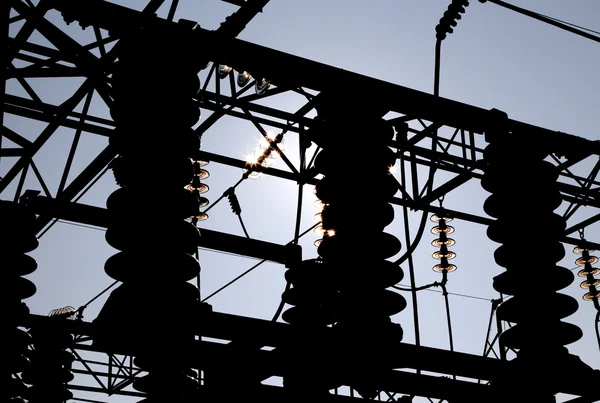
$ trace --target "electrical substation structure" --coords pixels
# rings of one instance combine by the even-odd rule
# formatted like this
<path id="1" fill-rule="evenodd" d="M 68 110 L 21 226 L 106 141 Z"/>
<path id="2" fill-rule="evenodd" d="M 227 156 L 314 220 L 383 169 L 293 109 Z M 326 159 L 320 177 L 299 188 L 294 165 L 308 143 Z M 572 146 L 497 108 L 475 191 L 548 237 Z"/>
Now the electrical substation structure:
<path id="1" fill-rule="evenodd" d="M 579 308 L 575 298 L 560 292 L 576 280 L 573 272 L 556 264 L 574 249 L 586 299 L 600 311 L 596 239 L 582 237 L 584 228 L 600 220 L 599 169 L 600 142 L 510 119 L 510 111 L 488 110 L 369 77 L 235 38 L 267 4 L 268 0 L 227 1 L 239 7 L 216 31 L 205 30 L 192 20 L 172 18 L 178 2 L 173 0 L 167 19 L 155 14 L 165 1 L 149 0 L 141 12 L 102 0 L 4 0 L 2 4 L 2 163 L 10 165 L 0 180 L 0 208 L 5 301 L 4 336 L 10 381 L 3 402 L 63 402 L 83 396 L 103 402 L 122 397 L 146 402 L 279 401 L 357 402 L 365 399 L 403 401 L 421 397 L 454 403 L 524 401 L 553 402 L 557 393 L 575 395 L 574 403 L 600 400 L 600 372 L 569 352 L 566 346 L 582 338 L 582 330 L 567 318 Z M 429 216 L 434 223 L 436 270 L 447 303 L 446 283 L 458 266 L 451 263 L 455 222 L 466 221 L 487 227 L 488 238 L 498 245 L 493 258 L 505 271 L 493 278 L 493 288 L 504 297 L 494 301 L 489 336 L 483 356 L 404 342 L 404 325 L 390 319 L 408 307 L 419 287 L 397 287 L 414 276 L 406 263 L 419 240 L 409 245 L 391 224 L 400 221 L 395 210 L 423 212 L 421 233 Z M 56 309 L 48 316 L 31 313 L 26 302 L 42 285 L 26 279 L 39 265 L 30 255 L 57 220 L 106 229 L 106 242 L 117 251 L 103 263 L 107 278 L 116 283 L 96 318 L 82 317 L 83 309 Z M 200 297 L 196 281 L 201 275 L 198 247 L 276 263 L 287 284 L 276 319 L 272 321 L 223 312 Z M 299 185 L 293 241 L 269 242 L 250 237 L 242 219 L 243 202 L 234 192 L 239 182 L 265 175 Z M 220 119 L 246 119 L 265 137 L 252 163 L 203 149 L 202 143 Z M 33 158 L 61 127 L 77 133 L 56 188 L 47 182 Z M 60 106 L 43 101 L 27 83 L 28 78 L 81 77 L 79 88 Z M 304 258 L 300 244 L 303 189 L 313 188 L 319 209 L 315 258 Z M 469 182 L 477 182 L 488 195 L 480 213 L 442 206 L 444 197 Z M 205 228 L 213 205 L 226 197 L 246 236 Z M 106 171 L 113 173 L 118 186 L 99 207 L 78 202 Z M 108 139 L 105 147 L 93 151 L 91 162 L 80 170 L 72 167 L 79 137 L 90 135 Z M 232 167 L 244 172 L 240 181 L 220 195 L 212 190 L 219 181 L 216 166 Z M 4 124 L 10 115 L 26 118 L 44 126 L 35 139 Z M 287 93 L 303 97 L 303 106 L 293 111 L 261 102 Z M 437 30 L 439 42 L 452 32 L 448 18 L 465 10 L 454 1 Z M 92 94 L 107 105 L 107 116 L 96 116 L 88 110 Z M 587 175 L 573 175 L 570 168 L 590 158 L 597 161 Z M 73 28 L 94 33 L 96 40 L 84 45 L 72 37 Z M 514 229 L 534 215 L 536 235 Z M 284 153 L 284 144 L 298 142 L 296 163 Z M 25 89 L 23 97 L 10 92 L 6 83 L 15 81 Z M 44 46 L 30 39 L 36 30 L 52 45 Z M 400 181 L 389 170 L 398 163 L 403 171 Z M 573 212 L 586 210 L 589 218 L 575 221 Z M 26 187 L 26 178 L 37 178 L 39 188 Z M 279 385 L 263 382 L 271 377 L 282 379 Z M 286 170 L 271 165 L 279 157 Z M 279 134 L 271 137 L 264 127 L 274 128 Z M 567 206 L 564 215 L 555 212 L 559 206 Z M 439 173 L 449 180 L 433 181 Z M 10 26 L 22 23 L 13 35 Z M 540 310 L 540 294 L 547 307 Z"/>

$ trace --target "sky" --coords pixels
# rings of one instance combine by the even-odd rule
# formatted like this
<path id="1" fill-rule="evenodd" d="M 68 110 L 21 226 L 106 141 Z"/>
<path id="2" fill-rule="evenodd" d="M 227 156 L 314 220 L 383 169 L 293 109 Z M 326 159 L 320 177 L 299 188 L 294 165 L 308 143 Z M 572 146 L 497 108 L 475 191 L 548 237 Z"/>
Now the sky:
<path id="1" fill-rule="evenodd" d="M 495 108 L 505 111 L 512 119 L 598 141 L 598 114 L 600 44 L 492 4 L 472 1 L 458 25 L 442 44 L 440 96 L 487 109 Z M 323 0 L 272 0 L 240 35 L 239 39 L 428 93 L 433 93 L 435 27 L 448 4 L 448 0 L 409 1 Z M 37 293 L 26 301 L 32 312 L 43 315 L 58 307 L 84 305 L 114 281 L 102 270 L 105 260 L 116 252 L 105 242 L 103 230 L 59 222 L 40 239 L 40 246 L 29 254 L 38 260 L 39 269 L 28 277 L 37 285 Z M 492 287 L 492 277 L 504 271 L 494 262 L 492 253 L 498 245 L 486 239 L 484 226 L 458 220 L 453 220 L 457 271 L 449 274 L 448 288 L 455 350 L 479 355 L 483 352 L 492 299 L 499 297 Z M 241 203 L 243 221 L 250 237 L 283 245 L 293 239 L 297 198 L 296 184 L 264 175 L 258 179 L 245 181 L 235 190 Z M 285 287 L 284 266 L 267 262 L 208 301 L 216 311 L 265 319 L 273 317 Z M 203 137 L 202 149 L 241 159 L 254 149 L 260 134 L 250 123 L 234 118 L 221 119 Z M 206 297 L 255 264 L 256 260 L 200 249 L 201 297 Z M 600 32 L 598 1 L 521 0 L 519 6 Z M 448 350 L 444 297 L 435 290 L 418 292 L 421 344 Z M 584 293 L 577 279 L 562 292 L 575 297 L 580 309 L 565 321 L 579 325 L 585 336 L 567 348 L 594 368 L 600 368 L 600 355 L 593 330 L 594 307 L 580 298 Z M 60 129 L 33 158 L 47 182 L 56 188 L 74 134 L 70 129 Z M 226 2 L 181 0 L 175 18 L 197 21 L 203 29 L 214 29 L 237 8 Z M 444 198 L 445 207 L 483 215 L 482 204 L 488 195 L 474 179 Z M 431 221 L 413 256 L 417 286 L 439 280 L 439 274 L 433 271 Z M 44 78 L 27 80 L 45 102 L 58 104 L 71 95 L 81 80 Z M 212 163 L 207 166 L 211 176 L 205 181 L 211 188 L 206 195 L 212 203 L 242 176 L 241 170 Z M 209 211 L 210 218 L 201 227 L 244 236 L 238 220 L 224 199 Z M 71 178 L 107 144 L 107 138 L 84 133 L 78 148 Z M 104 207 L 108 195 L 117 188 L 109 171 L 79 202 Z M 5 119 L 6 126 L 32 140 L 44 129 L 41 123 L 9 115 Z M 404 342 L 415 343 L 415 330 L 409 293 L 404 293 L 410 305 L 392 319 L 404 327 Z M 47 17 L 83 44 L 94 39 L 91 30 L 81 30 L 76 23 L 65 27 L 59 14 L 52 12 Z M 302 230 L 311 227 L 314 211 L 312 187 L 304 186 Z M 284 95 L 266 101 L 292 112 L 302 105 L 302 98 Z M 316 257 L 315 234 L 311 232 L 301 239 L 303 260 Z M 397 236 L 407 248 L 401 209 L 396 209 L 397 219 L 385 230 Z M 106 107 L 95 93 L 90 107 L 93 115 L 110 118 Z M 85 320 L 93 320 L 106 298 L 105 294 L 86 307 Z M 292 162 L 297 162 L 297 138 L 290 134 L 286 154 Z M 422 213 L 409 211 L 410 235 L 414 237 Z M 589 241 L 600 242 L 599 225 L 591 225 L 584 233 Z M 575 267 L 571 244 L 565 246 L 566 256 L 560 264 L 570 269 Z M 14 80 L 8 80 L 6 92 L 25 97 L 22 87 Z M 590 158 L 572 169 L 585 176 L 595 160 Z M 0 174 L 4 176 L 14 161 L 4 157 L 0 162 Z M 29 174 L 24 189 L 41 189 L 34 176 Z M 530 222 L 519 229 L 536 235 L 534 211 Z M 146 1 L 113 1 L 140 10 Z M 125 398 L 97 396 L 98 400 L 118 403 L 132 401 Z M 10 185 L 0 196 L 8 201 L 14 197 L 15 185 Z M 574 218 L 582 219 L 597 213 L 584 207 Z M 47 44 L 39 32 L 30 41 Z M 11 36 L 20 28 L 19 22 L 11 25 Z M 408 284 L 408 269 L 404 263 L 404 285 Z M 165 18 L 168 9 L 164 6 L 157 13 Z M 203 110 L 200 123 L 211 114 Z M 281 159 L 273 166 L 285 170 Z M 436 183 L 441 184 L 446 178 L 440 173 Z"/>

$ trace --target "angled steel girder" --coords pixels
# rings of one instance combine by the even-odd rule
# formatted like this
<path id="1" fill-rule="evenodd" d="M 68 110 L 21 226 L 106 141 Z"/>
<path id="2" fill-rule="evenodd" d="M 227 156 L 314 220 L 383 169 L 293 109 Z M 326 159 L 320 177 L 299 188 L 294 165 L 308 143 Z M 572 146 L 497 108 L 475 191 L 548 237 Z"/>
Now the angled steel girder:
<path id="1" fill-rule="evenodd" d="M 99 63 L 97 63 L 98 58 L 87 50 L 82 50 L 81 45 L 44 18 L 44 10 L 41 11 L 36 8 L 28 7 L 19 1 L 12 0 L 12 6 L 20 14 L 26 17 L 27 21 L 32 21 L 36 29 L 60 51 L 73 55 L 73 61 L 75 65 L 85 72 L 87 78 L 106 103 L 110 105 L 112 101 L 109 96 L 110 92 L 106 79 Z M 18 51 L 18 48 L 14 50 Z"/>
<path id="2" fill-rule="evenodd" d="M 5 1 L 0 7 L 0 45 L 3 50 L 0 55 L 0 67 L 1 65 L 0 74 L 0 129 L 3 127 L 4 123 L 6 84 L 8 76 L 8 71 L 9 59 L 7 50 L 9 38 L 9 24 L 11 5 Z M 0 138 L 0 146 L 1 144 L 1 137 Z"/>
<path id="3" fill-rule="evenodd" d="M 488 111 L 446 99 L 434 97 L 428 94 L 335 68 L 231 38 L 219 32 L 206 31 L 196 27 L 194 32 L 204 53 L 212 60 L 231 59 L 233 65 L 248 65 L 250 71 L 257 71 L 261 76 L 270 77 L 272 82 L 283 88 L 295 88 L 302 86 L 327 92 L 339 88 L 342 83 L 349 83 L 355 88 L 366 88 L 365 96 L 384 93 L 389 94 L 392 99 L 384 108 L 407 114 L 413 118 L 421 118 L 433 120 L 437 128 L 444 124 L 456 127 L 461 127 L 479 133 L 484 132 L 487 126 Z M 149 21 L 154 24 L 162 25 L 165 29 L 174 29 L 177 24 L 155 18 L 151 18 L 144 14 L 112 4 L 95 1 L 86 2 L 83 9 L 80 2 L 69 0 L 54 0 L 49 3 L 73 18 L 77 17 L 88 23 L 96 23 L 107 29 L 116 29 L 136 21 Z M 524 137 L 542 136 L 550 148 L 555 148 L 559 152 L 571 155 L 571 160 L 580 160 L 587 155 L 598 154 L 598 143 L 562 133 L 556 132 L 514 121 L 509 121 L 510 125 Z M 242 101 L 206 92 L 206 99 L 223 101 L 273 116 L 277 116 L 282 119 L 290 115 L 273 109 L 250 104 L 252 97 L 247 97 Z M 261 62 L 264 57 L 256 57 L 254 53 L 263 54 L 270 63 Z M 417 136 L 404 146 L 414 145 Z M 207 103 L 203 107 L 210 109 L 215 108 Z M 422 131 L 421 137 L 428 132 Z"/>
<path id="4" fill-rule="evenodd" d="M 18 174 L 30 161 L 37 152 L 52 135 L 61 124 L 62 120 L 65 119 L 69 112 L 73 110 L 76 105 L 84 98 L 89 89 L 89 85 L 87 81 L 75 92 L 75 94 L 63 103 L 58 109 L 55 117 L 42 132 L 35 141 L 30 144 L 28 144 L 24 151 L 23 155 L 4 177 L 0 183 L 0 192 L 4 190 L 11 180 L 15 178 Z"/>
<path id="5" fill-rule="evenodd" d="M 51 5 L 47 0 L 35 6 L 18 0 L 11 0 L 3 3 L 7 17 L 2 19 L 6 27 L 2 40 L 9 52 L 2 52 L 2 66 L 8 66 L 14 57 L 22 57 L 19 53 L 21 49 L 47 58 L 46 60 L 26 55 L 22 56 L 35 64 L 22 69 L 2 70 L 2 118 L 8 113 L 50 123 L 34 142 L 27 141 L 18 134 L 2 126 L 2 135 L 14 141 L 23 148 L 5 148 L 0 151 L 0 156 L 14 156 L 21 157 L 0 183 L 0 189 L 6 188 L 17 175 L 31 164 L 32 158 L 58 127 L 62 126 L 108 136 L 113 125 L 112 121 L 76 113 L 73 109 L 85 94 L 83 88 L 94 88 L 109 107 L 112 102 L 106 72 L 115 57 L 114 47 L 108 55 L 104 51 L 101 59 L 89 52 L 93 47 L 102 45 L 108 39 L 99 37 L 98 27 L 94 26 L 97 42 L 94 46 L 82 46 L 43 17 Z M 80 76 L 86 77 L 86 82 L 70 99 L 60 106 L 46 104 L 39 99 L 33 90 L 28 91 L 33 100 L 7 95 L 4 86 L 7 79 L 14 76 L 27 89 L 28 85 L 24 78 L 28 76 L 41 77 Z M 90 164 L 63 193 L 63 182 L 56 196 L 62 200 L 70 200 L 90 182 L 106 165 L 115 154 L 109 146 Z M 269 0 L 253 0 L 247 2 L 220 26 L 218 31 L 227 36 L 234 36 L 240 33 L 251 19 L 267 4 Z M 8 37 L 9 14 L 11 9 L 16 10 L 27 23 L 14 38 Z M 52 49 L 26 41 L 36 28 L 58 49 Z M 164 2 L 164 0 L 151 0 L 139 15 L 147 17 L 152 16 Z M 39 229 L 49 222 L 50 217 L 38 217 Z M 62 60 L 74 64 L 75 68 L 63 66 L 55 63 Z M 77 121 L 70 117 L 77 117 Z"/>
<path id="6" fill-rule="evenodd" d="M 401 150 L 420 150 L 420 155 L 432 161 L 447 158 L 467 167 L 476 163 L 474 144 L 468 146 L 470 158 L 453 156 L 446 152 L 434 152 L 417 147 L 416 142 L 429 135 L 431 131 L 444 125 L 469 131 L 471 137 L 475 133 L 485 133 L 491 126 L 490 111 L 361 75 L 236 39 L 219 31 L 209 31 L 196 27 L 191 35 L 195 35 L 199 50 L 208 60 L 229 65 L 240 71 L 245 70 L 259 77 L 267 77 L 280 91 L 304 87 L 330 94 L 349 86 L 371 103 L 381 103 L 381 111 L 391 111 L 407 115 L 407 119 L 424 119 L 433 122 L 434 129 L 426 129 L 408 141 L 389 144 Z M 118 31 L 137 24 L 154 24 L 164 30 L 177 29 L 179 24 L 145 15 L 118 5 L 92 0 L 83 4 L 74 0 L 51 0 L 51 5 L 71 18 L 94 24 L 109 30 Z M 530 143 L 544 146 L 548 152 L 569 158 L 558 167 L 565 168 L 592 155 L 600 155 L 600 142 L 594 141 L 516 121 L 508 120 L 508 129 Z M 205 102 L 199 106 L 216 111 L 211 121 L 225 114 L 247 119 L 246 113 L 234 111 L 234 107 L 250 110 L 290 121 L 291 114 L 251 103 L 252 97 L 229 97 L 205 91 L 203 97 Z M 582 202 L 595 207 L 600 207 L 596 190 L 560 183 L 561 191 L 566 195 L 565 200 L 577 203 Z M 472 177 L 467 169 L 458 169 L 459 178 L 436 191 L 447 192 L 459 186 Z M 296 113 L 295 120 L 309 127 L 311 123 Z M 435 168 L 453 171 L 451 165 L 439 166 Z M 456 144 L 463 147 L 463 153 L 467 152 L 464 142 Z M 205 130 L 208 125 L 201 125 L 199 130 Z M 226 104 L 232 107 L 226 110 L 222 106 Z M 420 204 L 430 201 L 431 195 Z M 384 101 L 380 94 L 387 94 Z M 277 126 L 277 122 L 269 122 Z"/>
<path id="7" fill-rule="evenodd" d="M 380 103 L 385 111 L 391 111 L 478 133 L 485 133 L 490 127 L 490 115 L 488 110 L 462 103 L 355 73 L 230 37 L 216 31 L 210 31 L 197 27 L 191 35 L 195 36 L 199 49 L 208 60 L 232 66 L 237 70 L 246 71 L 257 77 L 268 77 L 271 82 L 279 87 L 288 88 L 304 87 L 323 92 L 335 92 L 350 86 L 371 102 Z M 125 29 L 135 24 L 153 24 L 166 30 L 177 29 L 177 24 L 156 18 L 146 18 L 138 12 L 119 6 L 97 0 L 90 0 L 83 3 L 73 0 L 50 0 L 51 5 L 65 15 L 111 30 Z M 514 120 L 508 120 L 508 129 L 524 138 L 540 139 L 549 152 L 555 152 L 568 156 L 593 155 L 600 155 L 600 142 L 587 140 L 576 136 L 543 128 Z M 386 94 L 384 102 L 380 94 Z"/>
<path id="8" fill-rule="evenodd" d="M 235 58 L 234 65 L 248 65 L 250 71 L 264 72 L 268 69 L 274 83 L 279 85 L 278 90 L 291 89 L 301 85 L 328 93 L 340 87 L 340 82 L 349 82 L 369 89 L 365 96 L 382 91 L 395 95 L 395 100 L 384 108 L 412 115 L 411 119 L 420 118 L 433 119 L 434 123 L 406 142 L 397 141 L 390 145 L 400 150 L 410 150 L 412 155 L 424 158 L 416 163 L 454 172 L 459 176 L 436 189 L 424 198 L 413 196 L 412 208 L 431 209 L 429 205 L 436 195 L 450 192 L 479 174 L 472 170 L 476 167 L 474 143 L 470 147 L 471 159 L 424 149 L 415 145 L 443 123 L 461 122 L 479 132 L 485 131 L 486 110 L 444 99 L 335 68 L 231 38 L 236 32 L 229 19 L 217 32 L 205 31 L 199 28 L 194 29 L 199 42 L 207 41 L 202 50 L 217 56 L 210 58 Z M 151 17 L 151 12 L 163 2 L 151 1 L 144 13 L 97 1 L 86 2 L 86 9 L 77 9 L 81 4 L 70 0 L 54 0 L 47 4 L 57 6 L 68 15 L 96 22 L 108 29 L 130 21 L 147 21 L 161 25 L 166 29 L 173 29 L 177 24 Z M 93 61 L 95 57 L 83 49 L 83 54 L 88 56 L 83 65 L 77 56 L 79 45 L 41 18 L 43 11 L 37 12 L 15 0 L 16 7 L 35 21 L 61 50 L 57 51 L 25 42 L 21 47 L 55 58 L 60 54 L 67 60 L 81 65 L 83 71 L 100 71 L 99 60 Z M 569 160 L 558 165 L 564 169 L 598 151 L 598 143 L 532 126 L 511 121 L 512 129 L 532 131 L 525 136 L 542 136 L 554 141 L 544 142 L 570 156 Z M 246 119 L 249 111 L 301 123 L 303 127 L 310 127 L 310 121 L 298 113 L 293 114 L 251 103 L 257 96 L 246 96 L 239 99 L 205 91 L 203 99 L 242 108 L 243 113 L 212 106 L 208 101 L 200 106 L 217 111 L 212 115 L 228 114 Z M 48 122 L 52 125 L 57 123 L 52 113 L 47 112 L 57 110 L 56 106 L 7 95 L 3 106 L 6 112 Z M 588 187 L 559 183 L 565 200 L 577 206 L 584 204 L 600 208 L 597 191 Z M 92 116 L 77 120 L 65 118 L 58 125 L 108 136 L 112 122 Z M 37 150 L 32 144 L 22 144 L 23 149 L 3 149 L 1 155 L 22 156 L 21 160 L 3 181 L 5 187 Z M 264 4 L 246 2 L 248 9 L 238 11 L 235 21 L 245 21 L 257 12 Z M 270 169 L 267 173 L 306 183 L 314 183 L 314 177 L 302 177 Z M 261 58 L 246 56 L 261 53 L 278 63 L 261 64 Z M 49 128 L 35 143 L 43 145 L 44 138 L 54 130 Z M 223 158 L 213 157 L 234 165 L 240 165 L 239 161 Z M 221 47 L 232 45 L 235 51 L 222 52 Z M 252 117 L 258 122 L 277 124 L 259 117 Z M 116 12 L 116 23 L 106 16 Z M 73 112 L 66 112 L 69 116 L 82 117 Z M 451 162 L 440 167 L 439 162 L 444 160 Z M 587 225 L 598 220 L 593 219 L 584 220 Z M 288 124 L 287 128 L 293 131 L 299 130 Z M 15 47 L 16 38 L 8 41 Z M 94 13 L 104 10 L 90 17 L 90 11 Z M 484 217 L 477 221 L 486 222 Z"/>

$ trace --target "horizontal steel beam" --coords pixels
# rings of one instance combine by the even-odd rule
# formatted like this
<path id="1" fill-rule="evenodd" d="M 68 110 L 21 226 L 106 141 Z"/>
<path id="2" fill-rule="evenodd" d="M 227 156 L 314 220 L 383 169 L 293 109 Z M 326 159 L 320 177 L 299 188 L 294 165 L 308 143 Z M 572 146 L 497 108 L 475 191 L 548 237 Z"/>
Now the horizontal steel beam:
<path id="1" fill-rule="evenodd" d="M 6 113 L 27 118 L 30 119 L 51 124 L 57 122 L 56 115 L 45 112 L 41 110 L 35 110 L 5 102 L 4 107 Z M 59 124 L 58 126 L 66 127 L 104 136 L 108 136 L 112 133 L 112 129 L 89 123 L 80 121 L 65 117 Z"/>
<path id="2" fill-rule="evenodd" d="M 389 393 L 402 393 L 433 398 L 445 399 L 455 396 L 452 400 L 453 403 L 472 403 L 484 401 L 490 401 L 491 393 L 489 386 L 478 384 L 451 380 L 429 376 L 406 373 L 401 373 L 391 377 L 395 383 L 393 390 L 385 390 Z M 276 403 L 292 401 L 297 397 L 296 392 L 287 390 L 283 387 L 260 384 L 244 390 L 244 398 L 248 400 L 267 403 L 269 402 Z M 191 401 L 229 401 L 228 399 L 222 400 L 223 388 L 230 387 L 237 389 L 239 385 L 234 379 L 230 379 L 215 386 L 200 386 L 197 392 L 197 397 Z M 365 403 L 365 398 L 334 394 L 319 395 L 317 401 L 327 403 Z M 81 391 L 91 393 L 98 393 L 107 395 L 107 391 L 99 387 L 75 384 L 67 384 L 68 389 L 75 391 Z M 125 390 L 113 390 L 109 394 L 143 398 L 147 397 L 145 393 Z M 398 389 L 417 391 L 422 391 L 421 393 L 393 392 Z M 214 399 L 208 398 L 208 396 L 214 397 Z"/>
<path id="3" fill-rule="evenodd" d="M 238 236 L 226 233 L 200 228 L 201 235 L 199 243 L 199 247 L 276 262 L 282 264 L 301 259 L 301 247 L 297 245 L 282 245 Z M 57 200 L 43 196 L 26 197 L 26 203 L 35 213 L 45 217 L 51 217 L 99 227 L 107 229 L 108 221 L 108 211 L 103 208 L 88 205 Z"/>
<path id="4" fill-rule="evenodd" d="M 394 368 L 406 368 L 475 379 L 488 380 L 494 380 L 507 364 L 499 360 L 463 353 L 403 343 L 398 343 L 398 348 L 390 349 L 389 353 L 394 359 Z M 244 339 L 255 341 L 254 345 L 275 347 L 284 345 L 297 330 L 289 324 L 217 312 L 209 312 L 198 317 L 197 330 L 198 336 L 229 341 Z M 73 335 L 88 336 L 93 339 L 95 334 L 94 323 L 78 320 L 66 320 L 60 324 Z M 41 315 L 29 314 L 20 324 L 26 327 L 33 327 L 37 325 L 53 323 L 55 319 Z M 330 333 L 328 328 L 323 328 L 323 338 L 329 337 Z M 112 352 L 118 354 L 129 355 L 127 351 L 122 350 Z M 96 351 L 93 347 L 85 346 L 85 350 Z M 214 343 L 226 348 L 227 344 Z"/>
<path id="5" fill-rule="evenodd" d="M 60 112 L 60 106 L 55 105 L 29 99 L 9 94 L 6 94 L 6 104 L 12 106 L 16 112 L 21 109 L 31 111 L 43 115 L 47 115 L 44 119 L 37 115 L 30 118 L 43 121 L 49 121 L 53 119 L 56 114 Z M 66 115 L 70 118 L 76 118 L 78 121 L 84 118 L 88 122 L 93 122 L 107 127 L 101 127 L 104 129 L 111 130 L 115 127 L 115 123 L 111 120 L 86 114 L 85 116 L 79 112 L 73 111 L 69 111 Z M 109 131 L 105 133 L 97 133 L 108 136 L 111 132 Z M 89 132 L 95 133 L 93 130 Z"/>

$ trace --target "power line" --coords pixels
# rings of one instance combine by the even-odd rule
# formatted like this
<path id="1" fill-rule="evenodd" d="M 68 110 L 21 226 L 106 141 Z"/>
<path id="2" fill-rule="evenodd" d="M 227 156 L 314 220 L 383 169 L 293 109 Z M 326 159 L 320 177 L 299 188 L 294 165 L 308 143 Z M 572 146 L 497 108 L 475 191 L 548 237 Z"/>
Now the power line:
<path id="1" fill-rule="evenodd" d="M 593 33 L 599 34 L 600 36 L 600 32 L 571 23 L 552 17 L 537 13 L 540 15 L 544 17 L 573 27 Z"/>
<path id="2" fill-rule="evenodd" d="M 118 283 L 121 281 L 119 280 L 115 280 L 112 284 L 107 287 L 88 302 L 79 308 L 77 312 L 78 312 L 79 318 L 83 318 L 83 312 L 87 307 L 89 305 L 101 296 L 112 288 Z"/>
<path id="3" fill-rule="evenodd" d="M 261 260 L 261 261 L 245 271 L 212 293 L 208 296 L 201 300 L 201 302 L 204 302 L 210 298 L 228 287 L 238 280 L 246 275 L 258 267 L 265 262 L 266 262 L 266 259 Z"/>
<path id="4" fill-rule="evenodd" d="M 250 256 L 241 255 L 236 253 L 223 251 L 215 249 L 212 249 L 204 247 L 198 247 L 198 250 L 200 250 L 213 253 L 218 254 L 240 258 L 258 261 L 262 260 L 261 259 L 256 257 Z"/>
<path id="5" fill-rule="evenodd" d="M 494 299 L 489 298 L 485 298 L 471 295 L 456 293 L 449 292 L 446 294 L 462 297 L 480 300 L 490 302 Z M 433 289 L 429 288 L 420 288 L 420 290 L 422 290 L 434 292 L 439 293 L 443 293 L 443 291 Z M 400 284 L 401 287 L 407 287 L 408 289 L 408 286 Z"/>
<path id="6" fill-rule="evenodd" d="M 485 301 L 490 302 L 494 299 L 490 298 L 485 298 L 471 295 L 456 293 L 448 292 L 448 295 L 452 295 L 462 297 L 474 299 L 481 300 Z M 439 293 L 443 293 L 442 291 L 438 290 L 431 289 L 427 289 L 427 291 L 430 291 Z"/>
<path id="7" fill-rule="evenodd" d="M 479 0 L 481 3 L 490 2 L 527 16 L 549 24 L 575 34 L 600 43 L 600 37 L 591 34 L 586 31 L 597 33 L 598 32 L 585 28 L 578 29 L 579 27 L 574 24 L 564 22 L 558 19 L 546 16 L 542 14 L 518 7 L 500 0 Z"/>
<path id="8" fill-rule="evenodd" d="M 72 397 L 72 398 L 68 400 L 71 400 L 83 402 L 92 403 L 106 403 L 101 401 L 96 400 L 92 400 L 88 399 L 78 398 Z"/>
<path id="9" fill-rule="evenodd" d="M 595 328 L 598 345 L 598 346 L 600 350 L 600 310 L 598 310 L 595 317 Z M 597 303 L 596 306 L 598 306 Z"/>
<path id="10" fill-rule="evenodd" d="M 200 302 L 204 302 L 210 298 L 228 287 L 261 265 L 267 261 L 267 259 L 262 259 L 262 260 L 238 276 L 224 285 L 202 300 Z M 289 245 L 293 243 L 298 239 L 302 237 L 315 228 L 317 224 L 314 224 L 285 245 Z"/>
<path id="11" fill-rule="evenodd" d="M 83 224 L 67 221 L 59 219 L 57 222 L 60 223 L 75 226 L 90 229 L 107 232 L 106 231 L 106 228 L 97 227 Z"/>
<path id="12" fill-rule="evenodd" d="M 106 229 L 67 221 L 59 220 L 60 223 L 65 224 L 76 226 L 84 228 L 102 231 L 106 231 Z M 448 292 L 447 294 L 462 297 L 476 299 L 487 301 L 491 301 L 493 299 L 469 295 L 457 293 Z M 238 255 L 231 253 L 204 248 L 198 248 L 200 249 L 221 254 L 239 257 Z M 402 291 L 406 291 L 410 289 L 409 287 L 401 284 L 393 287 Z M 419 287 L 418 290 L 423 290 L 435 292 L 439 293 L 443 293 L 442 291 L 429 288 L 425 288 Z M 251 270 L 257 267 L 261 264 L 266 262 L 266 260 L 261 260 L 259 264 L 255 266 L 250 269 Z M 248 274 L 249 271 L 241 275 Z M 209 295 L 205 300 L 209 298 L 209 297 L 213 295 Z M 578 267 L 576 267 L 570 270 L 574 270 Z M 435 284 L 431 284 L 430 286 L 435 286 Z M 237 277 L 233 282 L 238 279 Z M 251 257 L 245 257 L 251 259 Z M 226 284 L 230 286 L 230 283 Z M 405 288 L 399 288 L 401 287 L 407 287 Z M 259 259 L 253 258 L 257 260 Z"/>

